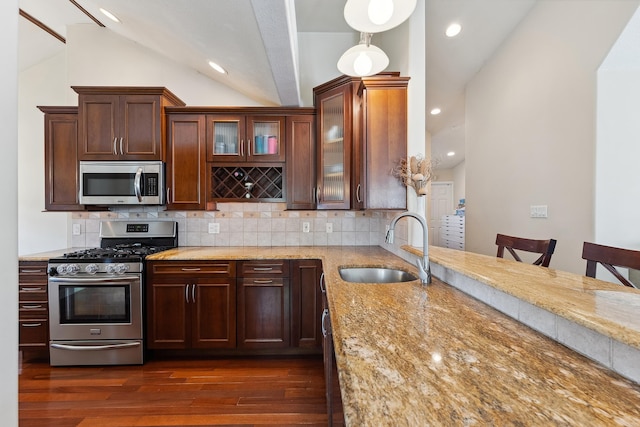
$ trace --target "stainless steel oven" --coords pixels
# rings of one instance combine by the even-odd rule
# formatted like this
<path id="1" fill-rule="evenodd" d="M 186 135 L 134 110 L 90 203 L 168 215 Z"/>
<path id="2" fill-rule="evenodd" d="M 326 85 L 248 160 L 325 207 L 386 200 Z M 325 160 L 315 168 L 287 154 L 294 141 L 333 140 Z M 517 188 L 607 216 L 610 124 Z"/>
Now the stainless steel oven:
<path id="1" fill-rule="evenodd" d="M 49 268 L 64 268 L 99 269 L 93 274 L 78 271 L 73 275 L 60 274 L 49 278 L 50 336 L 50 361 L 53 366 L 65 365 L 96 364 L 143 364 L 142 283 L 142 263 L 133 263 L 100 264 L 90 263 L 52 264 Z M 105 272 L 107 266 L 113 268 L 123 268 L 123 274 Z"/>
<path id="2" fill-rule="evenodd" d="M 176 221 L 151 221 L 103 221 L 100 225 L 100 248 L 93 248 L 76 251 L 49 260 L 48 271 L 50 342 L 50 362 L 51 366 L 142 364 L 144 360 L 143 313 L 144 259 L 146 255 L 178 246 Z"/>

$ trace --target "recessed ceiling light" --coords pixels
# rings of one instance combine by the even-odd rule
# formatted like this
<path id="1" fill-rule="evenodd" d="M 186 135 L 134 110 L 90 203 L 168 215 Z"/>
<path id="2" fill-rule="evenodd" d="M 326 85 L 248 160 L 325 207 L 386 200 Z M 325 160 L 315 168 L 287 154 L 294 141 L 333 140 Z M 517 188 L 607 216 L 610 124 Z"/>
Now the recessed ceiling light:
<path id="1" fill-rule="evenodd" d="M 215 70 L 222 74 L 227 74 L 227 71 L 219 65 L 216 63 L 212 61 L 209 61 L 209 65 Z"/>
<path id="2" fill-rule="evenodd" d="M 451 23 L 447 28 L 444 34 L 448 37 L 454 37 L 458 35 L 461 31 L 462 27 L 459 23 Z"/>
<path id="3" fill-rule="evenodd" d="M 116 16 L 107 10 L 102 8 L 99 8 L 100 12 L 102 13 L 114 22 L 119 23 L 121 22 Z"/>
<path id="4" fill-rule="evenodd" d="M 455 152 L 453 151 L 451 151 L 447 153 L 447 157 L 448 156 L 450 157 L 455 155 Z"/>
<path id="5" fill-rule="evenodd" d="M 430 112 L 431 115 L 437 115 L 441 113 L 441 109 L 439 108 L 433 108 Z"/>

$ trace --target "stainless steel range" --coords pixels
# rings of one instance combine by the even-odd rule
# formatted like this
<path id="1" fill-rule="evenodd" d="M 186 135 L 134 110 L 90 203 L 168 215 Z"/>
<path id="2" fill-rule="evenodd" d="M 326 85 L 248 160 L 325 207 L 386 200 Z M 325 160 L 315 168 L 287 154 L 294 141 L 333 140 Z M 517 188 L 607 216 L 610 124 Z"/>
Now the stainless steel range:
<path id="1" fill-rule="evenodd" d="M 177 223 L 173 221 L 159 221 L 103 221 L 100 225 L 100 247 L 69 253 L 49 260 L 48 269 L 49 306 L 50 314 L 50 362 L 51 366 L 143 364 L 144 360 L 143 321 L 143 309 L 144 259 L 147 255 L 178 246 Z"/>

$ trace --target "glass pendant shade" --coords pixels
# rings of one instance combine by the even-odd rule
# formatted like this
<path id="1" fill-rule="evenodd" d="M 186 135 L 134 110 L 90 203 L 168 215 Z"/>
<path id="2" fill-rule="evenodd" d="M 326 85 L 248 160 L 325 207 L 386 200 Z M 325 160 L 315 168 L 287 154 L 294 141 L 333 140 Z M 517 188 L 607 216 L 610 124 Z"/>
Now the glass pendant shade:
<path id="1" fill-rule="evenodd" d="M 340 58 L 337 65 L 339 71 L 346 75 L 358 77 L 370 76 L 378 73 L 384 70 L 389 65 L 389 59 L 385 53 L 379 48 L 373 45 L 363 43 L 355 46 L 347 50 Z"/>
<path id="2" fill-rule="evenodd" d="M 344 10 L 344 16 L 347 23 L 357 31 L 369 33 L 375 33 L 385 31 L 398 26 L 410 16 L 416 8 L 417 0 L 347 0 Z"/>

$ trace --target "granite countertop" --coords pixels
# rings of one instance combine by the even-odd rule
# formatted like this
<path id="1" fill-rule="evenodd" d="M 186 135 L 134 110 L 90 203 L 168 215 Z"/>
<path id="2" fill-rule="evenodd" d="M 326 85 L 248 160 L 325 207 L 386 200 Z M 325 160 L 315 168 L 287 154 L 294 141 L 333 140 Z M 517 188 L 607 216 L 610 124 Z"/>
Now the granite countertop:
<path id="1" fill-rule="evenodd" d="M 358 284 L 343 282 L 338 273 L 338 266 L 388 266 L 416 273 L 415 267 L 380 247 L 321 247 L 223 248 L 196 247 L 175 249 L 150 256 L 150 260 L 313 258 L 323 260 L 346 425 L 360 426 L 471 425 L 638 425 L 640 421 L 640 385 L 630 381 L 437 279 L 426 288 L 416 281 L 399 284 Z M 448 249 L 432 248 L 430 255 L 433 263 L 456 269 L 495 288 L 622 339 L 632 345 L 640 343 L 640 322 L 637 315 L 631 319 L 638 291 L 568 273 Z M 619 298 L 631 295 L 631 303 Z"/>
<path id="2" fill-rule="evenodd" d="M 80 250 L 85 248 L 67 248 L 61 249 L 48 251 L 37 253 L 21 255 L 18 258 L 19 261 L 47 261 L 52 258 L 64 255 L 66 253 L 72 252 Z"/>
<path id="3" fill-rule="evenodd" d="M 360 426 L 405 425 L 636 425 L 640 424 L 640 385 L 630 381 L 437 279 L 426 288 L 417 281 L 398 284 L 359 284 L 343 282 L 338 273 L 339 266 L 393 266 L 416 274 L 415 267 L 380 247 L 181 247 L 149 256 L 147 260 L 282 259 L 322 259 L 324 268 L 346 425 Z M 458 271 L 491 287 L 634 347 L 640 349 L 640 291 L 569 273 L 466 252 L 430 247 L 431 264 Z M 43 261 L 76 249 L 70 248 L 18 257 L 22 261 Z M 406 246 L 407 251 L 420 256 L 419 250 Z"/>

